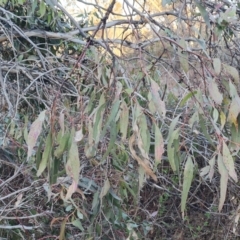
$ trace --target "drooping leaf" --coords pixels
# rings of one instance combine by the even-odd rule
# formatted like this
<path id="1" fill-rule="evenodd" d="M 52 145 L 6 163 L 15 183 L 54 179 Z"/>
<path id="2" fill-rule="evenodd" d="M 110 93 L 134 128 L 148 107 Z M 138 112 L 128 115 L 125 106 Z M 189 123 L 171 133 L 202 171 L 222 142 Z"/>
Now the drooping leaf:
<path id="1" fill-rule="evenodd" d="M 116 142 L 117 134 L 117 129 L 116 124 L 117 123 L 113 122 L 109 125 L 111 126 L 110 131 L 110 140 L 108 144 L 108 147 L 101 160 L 101 163 L 103 163 L 103 162 L 107 157 L 112 150 L 116 145 L 115 140 Z"/>
<path id="2" fill-rule="evenodd" d="M 46 11 L 46 6 L 44 1 L 41 1 L 40 3 L 40 7 L 39 11 L 41 16 L 39 17 L 41 18 L 45 15 Z"/>
<path id="3" fill-rule="evenodd" d="M 120 119 L 120 133 L 122 134 L 121 139 L 122 137 L 122 141 L 125 141 L 127 136 L 127 133 L 129 121 L 129 110 L 127 105 L 125 101 L 122 101 L 121 106 L 122 112 L 121 110 Z"/>
<path id="4" fill-rule="evenodd" d="M 77 227 L 77 228 L 83 232 L 84 232 L 84 229 L 80 220 L 79 219 L 75 219 L 75 220 L 71 222 L 73 226 Z"/>
<path id="5" fill-rule="evenodd" d="M 96 191 L 93 196 L 92 207 L 91 209 L 93 210 L 95 208 L 99 205 L 99 193 L 100 195 L 99 191 Z"/>
<path id="6" fill-rule="evenodd" d="M 42 159 L 42 152 L 44 141 L 44 139 L 42 138 L 39 144 L 36 154 L 36 166 L 38 170 L 39 168 L 39 166 Z"/>
<path id="7" fill-rule="evenodd" d="M 146 161 L 148 161 L 148 151 L 146 151 L 144 145 L 143 140 L 141 136 L 139 131 L 135 131 L 137 136 L 136 140 L 137 144 L 138 147 L 141 153 L 145 160 Z"/>
<path id="8" fill-rule="evenodd" d="M 194 125 L 198 123 L 199 121 L 199 115 L 198 111 L 195 111 L 195 112 L 189 120 L 189 124 L 191 128 L 192 130 L 194 126 Z"/>
<path id="9" fill-rule="evenodd" d="M 27 140 L 28 150 L 28 154 L 27 159 L 29 160 L 30 156 L 31 157 L 33 149 L 36 144 L 38 138 L 42 130 L 42 125 L 44 121 L 46 113 L 46 110 L 45 110 L 41 112 L 38 117 L 32 124 L 30 128 L 30 129 Z"/>
<path id="10" fill-rule="evenodd" d="M 194 92 L 189 92 L 181 101 L 180 103 L 180 107 L 183 107 L 188 100 L 198 92 L 196 91 L 192 91 Z"/>
<path id="11" fill-rule="evenodd" d="M 115 121 L 115 118 L 119 110 L 120 102 L 120 100 L 116 100 L 113 104 L 113 106 L 112 106 L 110 114 L 104 127 L 101 133 L 100 139 L 103 139 L 104 135 L 105 136 L 107 129 L 112 121 Z"/>
<path id="12" fill-rule="evenodd" d="M 63 136 L 64 134 L 64 130 L 65 132 L 64 125 L 64 113 L 61 111 L 59 115 L 59 123 L 61 130 Z"/>
<path id="13" fill-rule="evenodd" d="M 49 133 L 46 140 L 45 147 L 42 157 L 41 164 L 40 162 L 39 168 L 37 172 L 37 176 L 40 176 L 47 166 L 48 161 L 50 161 L 52 149 L 53 144 L 52 143 L 52 134 L 50 131 Z"/>
<path id="14" fill-rule="evenodd" d="M 230 152 L 228 147 L 224 141 L 223 140 L 222 151 L 222 156 L 223 162 L 225 166 L 228 171 L 230 177 L 236 182 L 238 181 L 237 175 L 235 170 L 233 157 L 232 156 Z"/>
<path id="15" fill-rule="evenodd" d="M 78 148 L 76 142 L 72 138 L 71 143 L 71 144 L 68 155 L 68 159 L 65 167 L 68 175 L 69 176 L 77 183 L 78 183 L 80 170 L 80 161 L 79 157 Z M 73 138 L 74 138 L 74 133 L 72 137 Z"/>
<path id="16" fill-rule="evenodd" d="M 215 146 L 213 143 L 213 142 L 207 130 L 205 120 L 203 116 L 201 115 L 203 114 L 199 114 L 199 123 L 202 130 L 202 132 L 209 142 L 214 146 Z"/>
<path id="17" fill-rule="evenodd" d="M 91 94 L 87 107 L 85 109 L 84 113 L 91 113 L 93 108 L 94 102 L 96 98 L 97 94 L 96 93 L 96 89 L 94 88 L 93 92 Z"/>
<path id="18" fill-rule="evenodd" d="M 167 149 L 167 153 L 169 161 L 170 164 L 173 171 L 175 172 L 177 171 L 178 173 L 179 167 L 179 163 L 175 161 L 177 160 L 176 155 L 176 150 L 174 145 L 174 141 L 178 139 L 179 137 L 179 129 L 175 129 L 177 130 L 174 130 L 170 137 L 168 141 Z"/>
<path id="19" fill-rule="evenodd" d="M 227 23 L 231 23 L 233 21 L 237 19 L 236 14 L 236 6 L 232 5 L 234 6 L 229 7 L 226 11 L 220 13 L 220 16 L 218 21 L 221 25 L 222 21 L 226 21 Z"/>
<path id="20" fill-rule="evenodd" d="M 109 179 L 107 178 L 104 183 L 104 187 L 103 185 L 99 198 L 100 196 L 101 201 L 102 199 L 109 191 L 111 186 L 110 185 Z"/>
<path id="21" fill-rule="evenodd" d="M 168 136 L 167 139 L 168 141 L 171 136 L 178 122 L 179 118 L 181 115 L 180 113 L 176 118 L 174 118 L 170 125 L 169 130 Z"/>
<path id="22" fill-rule="evenodd" d="M 90 119 L 88 122 L 88 141 L 85 146 L 84 150 L 85 154 L 88 158 L 92 158 L 91 157 L 95 156 L 96 153 L 96 149 L 94 144 L 93 131 L 92 121 Z"/>
<path id="23" fill-rule="evenodd" d="M 200 12 L 204 20 L 208 27 L 210 27 L 210 23 L 209 14 L 207 10 L 206 11 L 206 7 L 204 7 L 200 1 L 196 0 L 194 1 Z"/>
<path id="24" fill-rule="evenodd" d="M 226 116 L 222 110 L 220 113 L 220 119 L 221 127 L 221 131 L 224 127 L 226 122 Z"/>
<path id="25" fill-rule="evenodd" d="M 238 154 L 238 152 L 240 149 L 240 115 L 238 115 L 237 120 L 238 126 L 236 129 L 236 127 L 233 123 L 231 127 L 231 128 L 230 132 L 231 130 L 231 140 L 229 146 L 229 150 L 230 148 L 232 152 L 233 150 L 235 154 Z"/>
<path id="26" fill-rule="evenodd" d="M 93 137 L 96 147 L 98 143 L 99 143 L 101 131 L 102 127 L 103 117 L 106 105 L 105 104 L 104 102 L 101 106 L 99 106 L 97 111 L 94 117 L 93 124 L 94 124 L 93 129 Z"/>
<path id="27" fill-rule="evenodd" d="M 217 75 L 219 75 L 221 71 L 221 62 L 219 58 L 214 58 L 213 61 L 213 66 L 215 71 Z"/>
<path id="28" fill-rule="evenodd" d="M 200 176 L 203 176 L 201 177 L 205 176 L 209 178 L 210 179 L 210 183 L 211 182 L 214 172 L 215 158 L 216 158 L 215 156 L 209 161 L 209 165 L 208 165 L 200 170 Z"/>
<path id="29" fill-rule="evenodd" d="M 189 66 L 188 55 L 187 51 L 184 51 L 187 49 L 187 45 L 184 39 L 185 38 L 181 38 L 180 43 L 179 41 L 179 45 L 182 47 L 182 51 L 179 47 L 179 51 L 178 53 L 180 64 L 185 73 L 187 73 L 189 70 Z"/>
<path id="30" fill-rule="evenodd" d="M 209 162 L 210 169 L 209 172 L 209 177 L 211 183 L 214 173 L 214 168 L 216 157 L 214 156 Z"/>
<path id="31" fill-rule="evenodd" d="M 142 146 L 139 145 L 139 148 L 142 148 L 146 154 L 149 152 L 150 144 L 150 135 L 147 124 L 146 116 L 143 114 L 141 114 L 138 119 L 138 123 L 140 135 L 142 142 Z"/>
<path id="32" fill-rule="evenodd" d="M 184 213 L 186 205 L 187 198 L 191 185 L 193 177 L 194 165 L 190 156 L 188 156 L 187 162 L 186 162 L 184 170 L 183 181 L 183 188 L 181 196 L 181 210 L 183 218 L 184 218 Z"/>
<path id="33" fill-rule="evenodd" d="M 144 170 L 147 174 L 153 178 L 153 180 L 157 182 L 157 178 L 156 176 L 147 164 L 148 163 L 146 163 L 137 155 L 135 150 L 134 149 L 135 136 L 134 134 L 130 137 L 129 141 L 129 145 L 130 151 L 133 157 L 138 163 L 141 167 L 142 166 Z"/>
<path id="34" fill-rule="evenodd" d="M 223 98 L 222 94 L 221 94 L 215 81 L 216 80 L 211 80 L 209 84 L 209 94 L 213 101 L 219 105 L 221 105 Z"/>
<path id="35" fill-rule="evenodd" d="M 218 209 L 220 213 L 220 211 L 221 211 L 225 201 L 226 197 L 227 188 L 228 178 L 228 172 L 223 161 L 222 155 L 219 152 L 218 157 L 218 166 L 219 172 L 221 176 L 220 181 L 220 200 Z"/>
<path id="36" fill-rule="evenodd" d="M 141 166 L 139 166 L 138 169 L 138 176 L 139 190 L 141 190 L 143 188 L 145 180 L 145 171 L 143 167 Z"/>
<path id="37" fill-rule="evenodd" d="M 72 183 L 69 187 L 68 186 L 67 193 L 64 200 L 66 201 L 70 199 L 73 193 L 76 192 L 78 185 L 77 183 L 73 178 Z"/>
<path id="38" fill-rule="evenodd" d="M 166 114 L 166 111 L 165 102 L 161 100 L 159 93 L 160 95 L 160 88 L 158 84 L 153 80 L 151 78 L 151 86 L 152 100 L 154 103 L 156 109 L 160 116 L 164 118 Z"/>
<path id="39" fill-rule="evenodd" d="M 197 100 L 196 105 L 197 105 L 197 109 L 199 113 L 200 114 L 204 114 L 203 109 L 203 96 L 202 91 L 200 88 L 197 90 L 197 94 L 196 92 L 195 96 Z"/>
<path id="40" fill-rule="evenodd" d="M 226 70 L 233 78 L 235 82 L 235 84 L 239 84 L 239 73 L 236 68 L 233 67 L 228 65 L 224 65 L 224 66 Z"/>
<path id="41" fill-rule="evenodd" d="M 233 99 L 237 97 L 239 97 L 238 94 L 235 84 L 232 83 L 232 81 L 228 81 L 229 87 L 229 93 L 231 98 Z"/>
<path id="42" fill-rule="evenodd" d="M 213 110 L 213 119 L 214 123 L 217 123 L 219 117 L 219 113 L 217 109 L 215 107 Z"/>
<path id="43" fill-rule="evenodd" d="M 236 96 L 232 101 L 230 105 L 228 119 L 229 122 L 234 124 L 237 129 L 238 127 L 238 123 L 237 118 L 240 112 L 240 98 Z"/>
<path id="44" fill-rule="evenodd" d="M 156 166 L 161 162 L 162 156 L 164 152 L 164 141 L 161 133 L 158 126 L 155 123 L 155 146 L 154 144 L 155 150 L 155 166 Z"/>
<path id="45" fill-rule="evenodd" d="M 59 144 L 55 151 L 54 152 L 55 157 L 59 159 L 62 155 L 64 152 L 65 151 L 67 150 L 68 140 L 69 142 L 70 133 L 68 132 L 66 132 L 61 138 L 57 139 L 57 143 Z"/>
<path id="46" fill-rule="evenodd" d="M 116 85 L 115 100 L 119 100 L 120 96 L 122 92 L 122 87 L 123 89 L 122 83 L 118 81 L 116 84 Z"/>
<path id="47" fill-rule="evenodd" d="M 65 231 L 67 219 L 66 217 L 62 222 L 61 224 L 60 231 L 59 240 L 65 240 L 66 239 L 65 236 Z"/>

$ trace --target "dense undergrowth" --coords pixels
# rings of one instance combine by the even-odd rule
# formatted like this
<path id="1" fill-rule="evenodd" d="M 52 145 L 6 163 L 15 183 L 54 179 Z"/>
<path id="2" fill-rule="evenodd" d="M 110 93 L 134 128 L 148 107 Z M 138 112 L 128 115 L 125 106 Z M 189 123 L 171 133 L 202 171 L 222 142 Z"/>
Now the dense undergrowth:
<path id="1" fill-rule="evenodd" d="M 191 32 L 190 36 L 180 34 L 173 26 L 152 34 L 152 39 L 146 38 L 142 43 L 130 42 L 126 39 L 109 39 L 100 34 L 107 26 L 117 22 L 128 29 L 121 20 L 113 22 L 109 17 L 114 11 L 115 0 L 103 12 L 98 25 L 92 26 L 91 15 L 83 14 L 81 27 L 57 1 L 54 8 L 53 3 L 42 1 L 17 1 L 0 1 L 1 45 L 1 60 L 0 81 L 1 85 L 0 148 L 0 238 L 5 239 L 197 239 L 237 239 L 239 233 L 237 226 L 239 215 L 238 181 L 239 169 L 239 114 L 240 110 L 238 58 L 232 51 L 233 46 L 238 53 L 234 28 L 238 18 L 238 8 L 229 6 L 227 10 L 223 10 L 214 24 L 200 40 Z M 208 26 L 209 19 L 205 14 L 211 6 L 206 2 L 202 5 L 196 2 L 196 6 L 186 5 L 183 11 L 191 15 L 193 23 L 200 29 L 200 25 Z M 134 30 L 143 34 L 145 23 L 158 24 L 151 15 L 147 15 L 146 20 L 136 20 L 139 27 Z M 208 40 L 213 31 L 220 41 L 213 46 Z M 122 48 L 121 56 L 117 55 L 113 48 Z M 168 13 L 163 24 L 169 25 Z M 186 24 L 187 18 L 176 18 Z M 187 7 L 191 7 L 196 12 L 191 12 Z"/>

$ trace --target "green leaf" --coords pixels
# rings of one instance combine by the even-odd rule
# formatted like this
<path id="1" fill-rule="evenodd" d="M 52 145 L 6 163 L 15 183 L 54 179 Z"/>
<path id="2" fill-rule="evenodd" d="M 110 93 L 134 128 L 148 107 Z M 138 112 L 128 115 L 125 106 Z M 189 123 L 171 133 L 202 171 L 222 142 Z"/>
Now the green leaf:
<path id="1" fill-rule="evenodd" d="M 71 222 L 72 224 L 73 225 L 83 232 L 85 231 L 80 220 L 79 219 L 75 219 L 75 220 Z"/>
<path id="2" fill-rule="evenodd" d="M 109 178 L 107 178 L 104 183 L 104 187 L 103 185 L 99 198 L 100 196 L 101 201 L 103 197 L 109 192 L 110 188 L 110 183 L 108 179 Z"/>
<path id="3" fill-rule="evenodd" d="M 118 196 L 117 196 L 115 192 L 110 188 L 109 192 L 112 197 L 118 201 L 122 201 L 122 199 Z"/>
<path id="4" fill-rule="evenodd" d="M 42 160 L 39 166 L 39 168 L 37 172 L 37 176 L 40 176 L 47 166 L 47 164 L 51 157 L 52 145 L 52 134 L 50 131 L 49 133 L 46 140 L 45 147 L 42 157 Z"/>
<path id="5" fill-rule="evenodd" d="M 225 125 L 226 121 L 226 116 L 223 111 L 220 112 L 220 116 L 221 130 L 222 130 Z"/>
<path id="6" fill-rule="evenodd" d="M 155 147 L 154 145 L 155 151 L 155 167 L 157 167 L 157 165 L 161 162 L 162 156 L 164 152 L 164 141 L 161 133 L 159 128 L 155 123 L 154 127 L 155 131 Z"/>
<path id="7" fill-rule="evenodd" d="M 195 0 L 196 5 L 198 8 L 204 20 L 208 27 L 212 26 L 210 25 L 209 14 L 205 7 L 197 0 Z"/>
<path id="8" fill-rule="evenodd" d="M 84 112 L 85 113 L 89 113 L 89 115 L 92 111 L 92 107 L 93 109 L 94 102 L 97 96 L 96 91 L 96 89 L 94 89 L 91 94 L 88 104 Z"/>
<path id="9" fill-rule="evenodd" d="M 221 22 L 220 22 L 221 24 L 223 20 L 227 22 L 227 23 L 231 23 L 237 19 L 236 12 L 236 6 L 231 6 L 233 7 L 229 7 L 226 11 L 220 13 L 220 17 L 219 18 Z"/>
<path id="10" fill-rule="evenodd" d="M 219 75 L 221 71 L 221 62 L 219 58 L 215 58 L 214 57 L 213 62 L 214 69 L 217 75 Z"/>
<path id="11" fill-rule="evenodd" d="M 209 162 L 210 169 L 209 172 L 209 177 L 211 183 L 214 173 L 214 168 L 216 157 L 217 156 L 213 156 L 211 160 Z"/>
<path id="12" fill-rule="evenodd" d="M 178 53 L 180 64 L 185 73 L 187 73 L 189 69 L 188 54 L 185 50 L 187 49 L 187 45 L 184 39 L 182 37 L 179 43 L 179 44 L 182 48 L 182 51 L 179 47 Z"/>
<path id="13" fill-rule="evenodd" d="M 227 189 L 228 177 L 228 172 L 223 162 L 223 159 L 221 154 L 219 152 L 218 157 L 218 166 L 219 172 L 221 176 L 220 181 L 220 200 L 218 210 L 219 208 L 219 212 L 221 211 L 225 201 Z"/>
<path id="14" fill-rule="evenodd" d="M 103 163 L 103 162 L 107 157 L 108 155 L 112 150 L 115 146 L 115 142 L 117 138 L 117 130 L 116 123 L 114 122 L 112 122 L 110 126 L 111 126 L 110 131 L 110 140 L 108 146 L 108 147 L 102 158 L 101 163 Z"/>
<path id="15" fill-rule="evenodd" d="M 203 114 L 199 114 L 199 123 L 202 130 L 202 132 L 207 139 L 214 147 L 215 149 L 215 145 L 214 145 L 210 135 L 209 135 L 207 130 L 205 120 L 204 122 L 204 117 L 201 115 Z"/>
<path id="16" fill-rule="evenodd" d="M 189 92 L 181 101 L 180 103 L 180 107 L 183 107 L 188 100 L 198 92 L 196 91 L 192 91 L 194 92 Z"/>
<path id="17" fill-rule="evenodd" d="M 38 147 L 36 154 L 36 164 L 37 170 L 39 168 L 41 160 L 42 160 L 42 149 L 44 141 L 44 139 L 42 138 Z"/>
<path id="18" fill-rule="evenodd" d="M 138 169 L 138 176 L 139 190 L 141 190 L 143 188 L 145 180 L 145 171 L 143 167 L 141 166 L 139 166 Z"/>
<path id="19" fill-rule="evenodd" d="M 214 107 L 213 114 L 213 119 L 214 123 L 217 123 L 219 117 L 219 113 L 217 109 L 215 108 Z"/>
<path id="20" fill-rule="evenodd" d="M 189 120 L 189 124 L 192 130 L 195 130 L 193 128 L 195 124 L 199 122 L 199 115 L 198 111 L 195 111 L 195 112 Z"/>
<path id="21" fill-rule="evenodd" d="M 73 138 L 74 138 L 74 134 L 73 134 L 71 142 L 71 146 L 68 155 L 68 159 L 66 165 L 66 171 L 68 175 L 69 176 L 73 178 L 73 180 L 77 183 L 79 179 L 80 167 L 80 161 L 79 157 L 78 148 L 76 143 Z"/>
<path id="22" fill-rule="evenodd" d="M 180 113 L 175 119 L 174 118 L 170 125 L 169 130 L 168 136 L 167 139 L 168 141 L 171 136 L 178 122 L 179 118 L 181 115 Z"/>
<path id="23" fill-rule="evenodd" d="M 44 1 L 41 1 L 40 4 L 40 10 L 39 11 L 41 16 L 39 17 L 41 18 L 45 15 L 46 11 L 46 6 Z"/>
<path id="24" fill-rule="evenodd" d="M 107 104 L 102 104 L 98 109 L 96 114 L 95 115 L 93 125 L 94 123 L 93 130 L 93 138 L 95 142 L 96 147 L 98 143 L 99 143 L 101 130 L 103 118 L 104 113 L 106 105 Z"/>
<path id="25" fill-rule="evenodd" d="M 193 165 L 192 158 L 189 156 L 185 165 L 184 171 L 183 182 L 183 188 L 181 198 L 181 210 L 183 218 L 184 218 L 184 213 L 186 205 L 187 198 L 191 185 L 193 177 L 194 163 Z"/>
<path id="26" fill-rule="evenodd" d="M 172 0 L 162 0 L 161 2 L 163 7 L 165 7 L 167 5 L 172 3 Z"/>
<path id="27" fill-rule="evenodd" d="M 78 210 L 77 212 L 77 216 L 79 219 L 83 219 L 83 214 Z"/>
<path id="28" fill-rule="evenodd" d="M 18 56 L 18 61 L 21 62 L 24 56 L 25 55 L 21 54 Z"/>
<path id="29" fill-rule="evenodd" d="M 123 142 L 124 141 L 126 140 L 128 127 L 129 121 L 129 110 L 125 101 L 123 101 L 121 105 L 121 109 L 122 109 L 120 116 L 120 132 L 122 135 L 121 137 Z"/>
<path id="30" fill-rule="evenodd" d="M 197 109 L 199 113 L 200 114 L 204 114 L 203 109 L 203 94 L 201 89 L 200 88 L 197 90 L 197 94 L 196 92 L 195 96 L 197 100 L 196 105 L 197 105 Z"/>
<path id="31" fill-rule="evenodd" d="M 102 140 L 106 133 L 107 129 L 112 121 L 114 121 L 117 114 L 119 110 L 120 102 L 119 100 L 116 100 L 113 105 L 109 116 L 107 121 L 102 131 L 100 139 Z"/>
<path id="32" fill-rule="evenodd" d="M 176 155 L 176 150 L 174 145 L 174 141 L 177 140 L 178 140 L 179 136 L 179 129 L 176 129 L 171 135 L 168 141 L 167 149 L 167 153 L 170 164 L 173 171 L 176 172 L 176 171 L 178 172 L 179 168 L 179 164 L 180 163 L 176 162 L 177 158 L 175 155 Z"/>
<path id="33" fill-rule="evenodd" d="M 96 207 L 98 206 L 99 202 L 99 191 L 96 191 L 94 194 L 92 204 L 92 210 Z"/>
<path id="34" fill-rule="evenodd" d="M 147 153 L 149 152 L 150 144 L 150 134 L 148 129 L 147 122 L 145 114 L 141 114 L 139 117 L 138 122 L 140 134 L 142 140 L 143 146 L 143 148 L 146 154 Z"/>
<path id="35" fill-rule="evenodd" d="M 68 143 L 70 135 L 69 131 L 68 133 L 67 131 L 63 136 L 60 137 L 62 138 L 57 139 L 57 144 L 59 144 L 58 146 L 54 152 L 54 156 L 59 159 L 61 157 L 65 150 L 66 152 L 68 144 Z"/>

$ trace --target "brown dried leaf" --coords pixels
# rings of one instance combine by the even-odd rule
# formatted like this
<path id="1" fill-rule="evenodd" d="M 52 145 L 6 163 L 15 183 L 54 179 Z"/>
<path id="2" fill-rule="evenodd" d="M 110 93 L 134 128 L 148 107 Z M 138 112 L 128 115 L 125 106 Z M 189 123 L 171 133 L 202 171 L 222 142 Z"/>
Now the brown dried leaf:
<path id="1" fill-rule="evenodd" d="M 219 208 L 219 212 L 221 211 L 225 201 L 227 188 L 228 176 L 228 172 L 223 162 L 223 159 L 221 154 L 219 152 L 218 157 L 218 166 L 219 172 L 221 176 L 220 183 L 220 200 L 218 210 Z"/>
<path id="2" fill-rule="evenodd" d="M 33 149 L 36 144 L 38 138 L 42 130 L 42 125 L 44 121 L 46 113 L 46 110 L 45 110 L 41 112 L 38 117 L 32 124 L 30 128 L 30 129 L 27 140 L 28 150 L 27 161 L 30 158 L 33 152 Z"/>
<path id="3" fill-rule="evenodd" d="M 137 155 L 135 151 L 133 146 L 134 146 L 135 139 L 135 135 L 134 134 L 130 137 L 129 141 L 129 145 L 130 151 L 133 157 L 138 163 L 139 165 L 143 167 L 144 171 L 150 176 L 157 182 L 157 178 L 156 176 L 147 164 L 139 157 Z"/>

